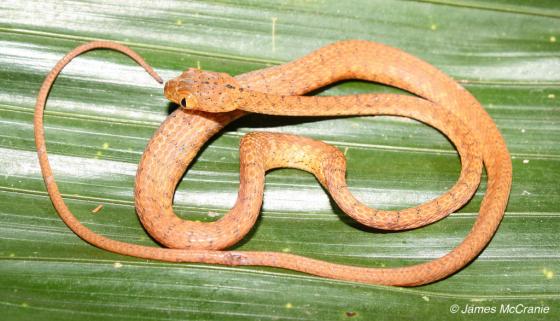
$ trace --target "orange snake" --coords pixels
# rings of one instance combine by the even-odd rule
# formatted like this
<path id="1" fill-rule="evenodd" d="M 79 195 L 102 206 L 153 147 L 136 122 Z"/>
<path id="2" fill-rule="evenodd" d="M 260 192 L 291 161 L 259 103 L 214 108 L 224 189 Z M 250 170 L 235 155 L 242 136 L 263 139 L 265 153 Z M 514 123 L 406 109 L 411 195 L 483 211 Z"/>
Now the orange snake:
<path id="1" fill-rule="evenodd" d="M 160 83 L 162 79 L 136 54 L 125 46 L 105 41 L 97 41 L 80 46 L 61 59 L 46 78 L 38 94 L 34 121 L 36 146 L 43 175 L 51 200 L 63 221 L 82 239 L 100 248 L 119 254 L 171 262 L 196 262 L 229 265 L 269 266 L 289 269 L 330 278 L 377 284 L 412 286 L 434 282 L 456 272 L 479 254 L 492 238 L 503 216 L 511 187 L 511 161 L 504 141 L 494 123 L 474 97 L 453 80 L 429 64 L 397 49 L 373 42 L 352 40 L 334 43 L 290 63 L 244 74 L 233 78 L 228 75 L 191 69 L 165 84 L 165 96 L 183 106 L 165 120 L 147 145 L 137 172 L 135 191 L 135 203 L 140 220 L 148 232 L 159 242 L 169 248 L 145 246 L 116 241 L 97 234 L 81 224 L 65 205 L 54 179 L 48 160 L 44 136 L 43 115 L 47 97 L 54 81 L 64 66 L 81 53 L 98 48 L 107 48 L 119 51 L 129 56 L 142 66 Z M 458 182 L 445 194 L 418 207 L 395 211 L 382 211 L 368 208 L 353 197 L 345 183 L 345 157 L 337 149 L 324 143 L 293 135 L 269 133 L 252 133 L 243 137 L 240 148 L 240 188 L 237 201 L 232 210 L 216 222 L 205 223 L 182 220 L 175 215 L 172 208 L 173 194 L 181 176 L 204 143 L 229 123 L 245 115 L 247 111 L 287 115 L 394 115 L 415 118 L 440 130 L 454 143 L 461 157 L 462 169 Z M 378 228 L 396 230 L 414 228 L 435 222 L 459 208 L 469 200 L 478 186 L 482 163 L 487 169 L 488 186 L 478 217 L 466 239 L 449 253 L 435 260 L 411 266 L 392 268 L 369 268 L 330 263 L 286 253 L 246 251 L 222 251 L 244 237 L 258 217 L 262 202 L 265 171 L 272 168 L 293 167 L 310 171 L 329 192 L 339 207 L 362 224 Z M 298 96 L 318 88 L 344 79 L 358 79 L 383 83 L 406 90 L 420 97 L 384 94 L 330 97 Z"/>

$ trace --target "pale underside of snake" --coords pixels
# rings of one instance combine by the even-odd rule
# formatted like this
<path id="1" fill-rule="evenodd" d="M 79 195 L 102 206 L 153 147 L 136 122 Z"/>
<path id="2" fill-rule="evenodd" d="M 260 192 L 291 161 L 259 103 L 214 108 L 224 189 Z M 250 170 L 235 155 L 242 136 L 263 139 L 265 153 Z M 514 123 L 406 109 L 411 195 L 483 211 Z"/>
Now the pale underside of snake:
<path id="1" fill-rule="evenodd" d="M 80 53 L 97 48 L 107 48 L 119 51 L 131 57 L 161 83 L 159 76 L 136 54 L 126 47 L 111 42 L 99 41 L 80 46 L 63 58 L 46 77 L 38 96 L 35 115 L 35 139 L 42 172 L 51 199 L 61 218 L 82 239 L 100 248 L 124 255 L 171 262 L 196 262 L 229 265 L 269 266 L 289 269 L 330 278 L 377 284 L 411 286 L 434 282 L 457 271 L 477 256 L 489 242 L 497 229 L 505 211 L 511 185 L 511 162 L 505 143 L 493 121 L 473 96 L 453 80 L 429 64 L 397 49 L 373 42 L 352 40 L 334 43 L 290 63 L 244 74 L 233 78 L 228 75 L 190 69 L 165 85 L 165 96 L 183 106 L 165 120 L 147 145 L 137 172 L 135 191 L 135 203 L 140 220 L 150 235 L 168 248 L 151 247 L 117 241 L 97 234 L 79 222 L 66 206 L 60 194 L 48 161 L 43 124 L 44 107 L 52 84 L 64 66 Z M 247 114 L 249 112 L 288 115 L 393 115 L 414 118 L 438 129 L 452 140 L 460 155 L 462 169 L 458 182 L 445 194 L 418 207 L 394 211 L 375 210 L 367 207 L 352 196 L 345 182 L 345 157 L 336 148 L 311 139 L 292 135 L 268 133 L 253 133 L 243 137 L 240 148 L 240 187 L 237 201 L 233 208 L 218 221 L 205 223 L 183 220 L 176 216 L 172 208 L 173 193 L 182 175 L 202 146 L 229 123 Z M 478 186 L 482 162 L 486 168 L 488 180 L 486 193 L 473 227 L 462 243 L 442 257 L 420 264 L 394 268 L 370 268 L 336 264 L 286 253 L 223 250 L 243 238 L 251 228 L 259 215 L 262 202 L 265 171 L 273 168 L 292 167 L 312 172 L 342 210 L 362 224 L 382 229 L 397 230 L 414 228 L 435 222 L 461 207 L 472 195 Z M 298 96 L 326 85 L 346 79 L 358 79 L 386 84 L 409 91 L 419 97 L 385 94 L 330 97 L 312 97 Z"/>

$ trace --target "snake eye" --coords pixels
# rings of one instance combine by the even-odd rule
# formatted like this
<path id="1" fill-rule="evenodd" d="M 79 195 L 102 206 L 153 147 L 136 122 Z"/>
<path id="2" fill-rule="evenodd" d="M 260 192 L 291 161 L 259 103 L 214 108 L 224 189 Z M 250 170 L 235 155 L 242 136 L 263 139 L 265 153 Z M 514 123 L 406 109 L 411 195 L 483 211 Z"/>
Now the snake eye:
<path id="1" fill-rule="evenodd" d="M 185 108 L 186 109 L 194 109 L 198 110 L 199 108 L 198 104 L 197 103 L 197 99 L 192 93 L 188 92 L 184 92 L 179 95 L 180 99 L 181 97 L 180 103 L 181 107 Z"/>

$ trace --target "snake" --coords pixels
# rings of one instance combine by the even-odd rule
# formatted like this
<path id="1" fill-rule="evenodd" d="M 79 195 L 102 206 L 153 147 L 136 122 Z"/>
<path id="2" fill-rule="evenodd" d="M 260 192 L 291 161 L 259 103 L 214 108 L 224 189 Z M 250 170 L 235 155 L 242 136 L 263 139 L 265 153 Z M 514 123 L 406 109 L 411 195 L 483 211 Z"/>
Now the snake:
<path id="1" fill-rule="evenodd" d="M 48 74 L 39 91 L 35 108 L 34 124 L 37 153 L 47 191 L 58 214 L 68 227 L 83 240 L 99 248 L 123 255 L 169 262 L 190 262 L 236 266 L 265 266 L 292 270 L 327 278 L 372 284 L 400 286 L 415 286 L 435 282 L 453 274 L 477 257 L 493 237 L 505 213 L 511 187 L 512 175 L 511 159 L 504 140 L 492 119 L 476 99 L 456 81 L 428 63 L 399 49 L 367 40 L 345 40 L 330 44 L 291 62 L 235 76 L 190 68 L 177 77 L 165 83 L 164 94 L 169 100 L 182 106 L 166 118 L 148 143 L 138 166 L 134 190 L 136 212 L 146 231 L 164 247 L 147 246 L 118 241 L 98 234 L 81 223 L 65 204 L 57 185 L 48 159 L 43 121 L 46 102 L 51 88 L 59 73 L 75 57 L 90 50 L 104 48 L 118 51 L 130 57 L 146 70 L 157 82 L 163 82 L 160 76 L 136 53 L 122 44 L 106 41 L 95 41 L 77 47 L 61 59 Z M 236 203 L 228 213 L 215 222 L 199 222 L 180 219 L 173 211 L 173 195 L 181 177 L 205 143 L 230 123 L 253 112 L 277 115 L 310 116 L 391 115 L 416 119 L 440 131 L 451 140 L 459 154 L 462 168 L 458 181 L 449 191 L 434 199 L 412 208 L 390 211 L 370 208 L 351 195 L 345 179 L 346 159 L 340 150 L 323 142 L 295 135 L 267 132 L 256 132 L 245 135 L 240 141 L 240 186 Z M 292 167 L 311 172 L 343 211 L 363 225 L 388 230 L 407 230 L 436 222 L 463 206 L 478 188 L 483 165 L 487 171 L 487 189 L 474 225 L 462 242 L 448 253 L 433 260 L 408 266 L 376 268 L 339 264 L 283 252 L 226 250 L 246 236 L 257 219 L 262 205 L 265 173 L 273 168 Z M 365 94 L 345 96 L 302 96 L 319 88 L 348 79 L 355 79 L 380 83 L 409 91 L 412 95 L 382 94 Z"/>

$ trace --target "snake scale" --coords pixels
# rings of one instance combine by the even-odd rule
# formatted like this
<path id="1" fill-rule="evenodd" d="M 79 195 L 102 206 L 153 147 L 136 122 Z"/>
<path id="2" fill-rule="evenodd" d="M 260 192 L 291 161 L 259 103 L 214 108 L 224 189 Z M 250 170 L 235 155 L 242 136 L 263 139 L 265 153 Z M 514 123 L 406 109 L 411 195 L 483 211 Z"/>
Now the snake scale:
<path id="1" fill-rule="evenodd" d="M 135 206 L 141 222 L 150 235 L 167 248 L 145 246 L 116 241 L 100 235 L 81 224 L 64 203 L 48 161 L 43 123 L 44 110 L 49 91 L 57 76 L 74 57 L 92 49 L 105 48 L 119 51 L 131 57 L 158 81 L 163 81 L 144 60 L 126 46 L 106 41 L 95 41 L 78 47 L 61 59 L 46 78 L 38 94 L 34 121 L 36 146 L 45 183 L 53 204 L 63 221 L 80 237 L 91 244 L 114 253 L 169 262 L 195 262 L 228 265 L 268 266 L 289 269 L 329 278 L 384 285 L 413 286 L 434 282 L 454 273 L 476 257 L 489 242 L 500 224 L 508 201 L 512 177 L 511 160 L 504 141 L 493 121 L 473 96 L 451 78 L 426 62 L 395 48 L 369 41 L 349 40 L 330 44 L 292 62 L 232 77 L 226 74 L 190 69 L 166 83 L 164 93 L 167 98 L 182 106 L 165 120 L 149 142 L 139 164 L 135 187 Z M 272 133 L 251 133 L 243 137 L 240 146 L 240 187 L 236 203 L 228 213 L 215 222 L 206 223 L 183 220 L 176 216 L 172 208 L 174 191 L 184 172 L 203 145 L 228 124 L 250 112 L 295 116 L 360 115 L 391 115 L 414 118 L 438 129 L 451 140 L 459 152 L 462 166 L 459 180 L 448 192 L 435 199 L 413 208 L 391 211 L 369 208 L 354 198 L 345 182 L 346 160 L 338 149 L 324 143 L 300 136 Z M 271 168 L 292 167 L 312 172 L 342 210 L 362 224 L 380 229 L 395 230 L 411 229 L 435 222 L 459 208 L 472 197 L 478 186 L 483 164 L 487 173 L 487 190 L 474 226 L 464 240 L 446 255 L 428 262 L 404 267 L 372 268 L 336 264 L 287 253 L 224 250 L 243 238 L 251 229 L 259 214 L 262 203 L 265 172 Z M 301 95 L 333 83 L 349 79 L 357 79 L 385 84 L 405 90 L 417 96 L 385 94 L 321 97 Z"/>

